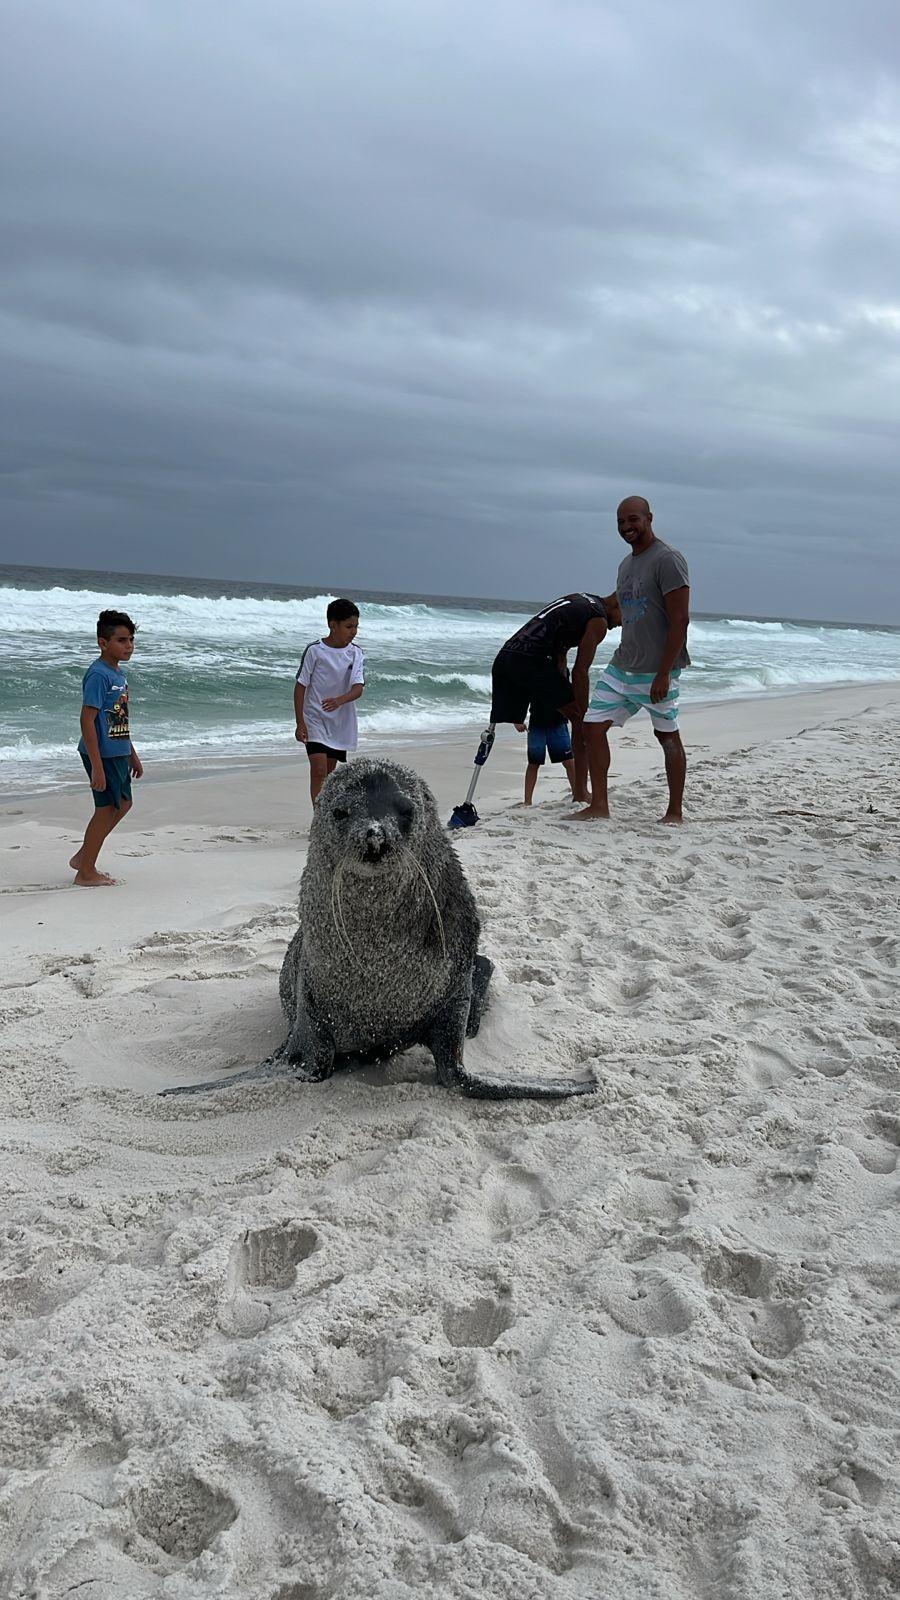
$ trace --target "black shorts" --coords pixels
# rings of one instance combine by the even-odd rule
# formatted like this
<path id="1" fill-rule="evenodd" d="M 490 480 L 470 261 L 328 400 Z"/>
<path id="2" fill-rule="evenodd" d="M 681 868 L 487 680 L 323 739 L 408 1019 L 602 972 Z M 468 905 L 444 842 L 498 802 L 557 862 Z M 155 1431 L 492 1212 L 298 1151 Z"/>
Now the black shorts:
<path id="1" fill-rule="evenodd" d="M 338 762 L 346 762 L 346 750 L 332 748 L 323 743 L 315 741 L 306 741 L 306 749 L 308 754 L 324 754 L 325 756 Z"/>
<path id="2" fill-rule="evenodd" d="M 542 718 L 548 718 L 573 702 L 573 684 L 549 658 L 504 649 L 500 651 L 492 666 L 492 703 L 490 720 L 495 723 L 525 723 L 531 705 L 536 702 L 540 707 Z"/>

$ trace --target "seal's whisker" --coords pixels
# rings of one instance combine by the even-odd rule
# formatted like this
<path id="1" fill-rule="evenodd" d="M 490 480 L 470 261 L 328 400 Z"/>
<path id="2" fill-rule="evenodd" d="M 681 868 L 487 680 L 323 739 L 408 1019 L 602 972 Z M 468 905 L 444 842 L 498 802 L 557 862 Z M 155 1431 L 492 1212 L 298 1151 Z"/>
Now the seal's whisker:
<path id="1" fill-rule="evenodd" d="M 332 878 L 330 897 L 332 920 L 339 939 L 343 942 L 342 930 L 338 921 L 336 906 L 336 895 L 335 890 L 337 875 L 337 870 L 336 868 Z"/>
<path id="2" fill-rule="evenodd" d="M 355 958 L 355 953 L 347 932 L 340 896 L 340 885 L 343 873 L 346 857 L 342 857 L 333 873 L 331 887 L 331 905 L 332 917 L 339 939 L 351 956 Z"/>
<path id="3" fill-rule="evenodd" d="M 356 960 L 356 952 L 350 939 L 346 924 L 341 894 L 341 890 L 347 857 L 346 853 L 341 859 L 336 870 L 333 881 L 333 889 L 336 893 L 337 910 L 340 924 L 340 932 L 348 951 L 352 957 Z"/>
<path id="4" fill-rule="evenodd" d="M 443 956 L 446 961 L 448 955 L 443 920 L 434 891 L 428 877 L 421 864 L 409 848 L 403 845 L 402 850 L 424 882 L 432 902 L 437 920 L 440 936 Z"/>
<path id="5" fill-rule="evenodd" d="M 356 951 L 352 946 L 344 913 L 343 901 L 341 901 L 341 885 L 344 879 L 344 863 L 347 857 L 342 855 L 335 872 L 335 876 L 331 882 L 331 892 L 336 913 L 335 922 L 336 930 L 340 933 L 341 943 L 350 955 L 356 955 Z"/>

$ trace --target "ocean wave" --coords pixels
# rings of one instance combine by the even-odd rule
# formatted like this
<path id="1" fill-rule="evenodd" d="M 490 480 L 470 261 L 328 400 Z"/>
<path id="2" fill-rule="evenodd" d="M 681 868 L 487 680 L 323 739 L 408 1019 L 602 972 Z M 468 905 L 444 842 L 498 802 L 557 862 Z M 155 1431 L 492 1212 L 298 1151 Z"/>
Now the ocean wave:
<path id="1" fill-rule="evenodd" d="M 475 694 L 491 695 L 492 681 L 490 673 L 441 672 L 433 673 L 422 671 L 405 673 L 377 672 L 377 682 L 380 687 L 386 684 L 402 684 L 425 689 L 435 685 L 444 688 L 454 689 L 463 688 Z"/>
<path id="2" fill-rule="evenodd" d="M 882 681 L 900 681 L 900 665 L 885 666 L 875 675 L 869 667 L 859 668 L 850 663 L 836 663 L 833 667 L 825 669 L 794 664 L 787 666 L 768 665 L 711 673 L 708 678 L 697 676 L 684 680 L 686 696 L 698 699 L 744 692 L 814 688 Z"/>
<path id="3" fill-rule="evenodd" d="M 198 750 L 224 753 L 239 747 L 244 754 L 251 750 L 296 749 L 292 720 L 280 719 L 246 723 L 227 724 L 205 730 L 155 729 L 134 738 L 142 756 L 164 758 L 184 755 Z M 404 707 L 391 706 L 359 715 L 359 732 L 361 741 L 388 734 L 419 734 L 483 723 L 486 709 L 483 701 L 461 702 L 452 707 L 430 705 L 420 700 Z M 69 763 L 78 771 L 77 729 L 70 740 L 35 741 L 25 734 L 14 742 L 0 745 L 0 762 L 11 764 Z"/>
<path id="4" fill-rule="evenodd" d="M 111 605 L 132 615 L 141 632 L 174 639 L 292 640 L 296 649 L 325 632 L 325 609 L 333 595 L 284 600 L 247 597 L 215 598 L 185 595 L 158 595 L 136 591 L 115 595 L 97 591 L 56 588 L 37 590 L 0 587 L 0 634 L 85 635 L 88 645 L 94 641 L 98 613 Z M 405 639 L 454 640 L 464 636 L 497 639 L 497 647 L 522 623 L 521 613 L 443 608 L 421 603 L 396 605 L 361 601 L 360 645 L 365 649 L 365 636 L 402 644 Z"/>
<path id="5" fill-rule="evenodd" d="M 724 618 L 721 625 L 728 628 L 751 630 L 763 630 L 771 632 L 783 632 L 785 627 L 784 623 L 780 621 L 770 621 L 747 618 Z M 703 626 L 702 622 L 696 626 Z"/>
<path id="6" fill-rule="evenodd" d="M 35 590 L 0 585 L 0 760 L 8 789 L 82 779 L 76 747 L 81 677 L 93 654 L 97 612 L 112 601 L 128 609 L 142 625 L 129 673 L 136 744 L 150 762 L 217 761 L 230 755 L 266 759 L 276 752 L 296 752 L 291 705 L 292 682 L 304 643 L 322 635 L 327 594 L 289 598 L 157 595 L 135 582 L 131 593 L 112 596 L 99 590 L 94 575 L 77 591 L 57 585 Z M 497 648 L 522 622 L 522 612 L 424 602 L 362 602 L 361 643 L 367 654 L 367 687 L 359 708 L 360 746 L 370 748 L 380 740 L 436 742 L 484 724 L 490 701 L 490 665 Z M 692 669 L 682 679 L 684 698 L 692 704 L 880 681 L 900 682 L 900 631 L 734 618 L 702 618 L 691 626 Z M 614 631 L 598 653 L 594 671 L 599 671 L 619 640 Z"/>
<path id="7" fill-rule="evenodd" d="M 366 713 L 361 712 L 359 718 L 360 737 L 370 738 L 380 734 L 398 734 L 404 732 L 434 732 L 484 722 L 488 707 L 484 700 L 468 702 L 459 702 L 452 706 L 440 707 L 423 702 L 414 702 L 407 707 L 390 706 Z"/>

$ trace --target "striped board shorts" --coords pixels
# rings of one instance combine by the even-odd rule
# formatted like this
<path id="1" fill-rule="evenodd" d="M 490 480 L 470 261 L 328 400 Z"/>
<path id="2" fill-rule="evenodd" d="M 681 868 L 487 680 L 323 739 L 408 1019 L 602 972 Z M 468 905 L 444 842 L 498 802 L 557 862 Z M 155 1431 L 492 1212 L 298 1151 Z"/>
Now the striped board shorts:
<path id="1" fill-rule="evenodd" d="M 585 723 L 609 723 L 620 728 L 641 709 L 648 711 L 655 733 L 678 732 L 679 669 L 673 670 L 670 676 L 670 688 L 665 700 L 653 703 L 649 697 L 655 673 L 629 673 L 609 663 L 596 683 L 584 719 Z"/>

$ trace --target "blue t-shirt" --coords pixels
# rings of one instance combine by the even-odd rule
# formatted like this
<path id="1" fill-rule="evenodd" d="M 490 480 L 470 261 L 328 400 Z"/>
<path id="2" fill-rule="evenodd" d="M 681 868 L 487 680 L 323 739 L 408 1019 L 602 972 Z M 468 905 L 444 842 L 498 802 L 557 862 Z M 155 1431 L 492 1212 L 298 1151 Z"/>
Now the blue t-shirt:
<path id="1" fill-rule="evenodd" d="M 83 706 L 98 708 L 95 724 L 100 754 L 104 760 L 130 756 L 131 744 L 128 711 L 128 692 L 127 681 L 120 667 L 112 668 L 101 658 L 91 664 L 83 679 Z M 88 754 L 83 737 L 79 741 L 79 751 Z"/>

